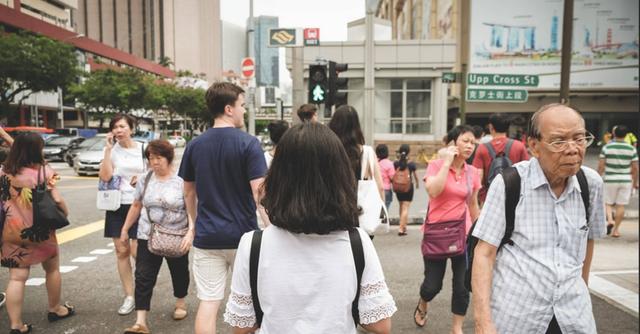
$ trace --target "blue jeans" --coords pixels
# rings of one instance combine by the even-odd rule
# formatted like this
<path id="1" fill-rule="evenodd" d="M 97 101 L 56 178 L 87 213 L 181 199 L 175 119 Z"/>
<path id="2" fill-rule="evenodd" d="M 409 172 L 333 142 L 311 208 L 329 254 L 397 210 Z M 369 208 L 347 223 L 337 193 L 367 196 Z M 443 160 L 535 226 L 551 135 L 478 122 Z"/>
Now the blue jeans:
<path id="1" fill-rule="evenodd" d="M 388 211 L 393 198 L 393 193 L 391 189 L 387 190 L 384 190 L 385 199 L 385 205 L 387 209 Z"/>

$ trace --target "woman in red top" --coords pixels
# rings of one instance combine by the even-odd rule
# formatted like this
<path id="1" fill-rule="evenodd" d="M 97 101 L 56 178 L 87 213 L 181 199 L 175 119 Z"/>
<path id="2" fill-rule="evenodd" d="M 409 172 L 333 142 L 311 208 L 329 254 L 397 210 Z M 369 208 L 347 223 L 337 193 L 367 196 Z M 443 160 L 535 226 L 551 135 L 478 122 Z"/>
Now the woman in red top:
<path id="1" fill-rule="evenodd" d="M 443 153 L 442 159 L 433 160 L 429 165 L 424 179 L 426 188 L 429 195 L 429 208 L 425 224 L 457 220 L 464 216 L 467 234 L 473 222 L 479 215 L 479 208 L 477 198 L 481 183 L 480 176 L 477 169 L 465 162 L 473 152 L 475 139 L 472 128 L 468 126 L 457 126 L 447 134 L 450 144 Z M 420 289 L 420 299 L 414 314 L 415 324 L 421 327 L 426 324 L 428 303 L 441 291 L 447 260 L 432 260 L 424 258 L 425 270 L 425 277 Z M 462 333 L 462 326 L 469 302 L 469 294 L 464 285 L 464 277 L 466 269 L 466 253 L 450 258 L 452 264 L 453 280 L 453 292 L 451 310 L 453 314 L 453 320 L 451 333 L 457 334 Z"/>

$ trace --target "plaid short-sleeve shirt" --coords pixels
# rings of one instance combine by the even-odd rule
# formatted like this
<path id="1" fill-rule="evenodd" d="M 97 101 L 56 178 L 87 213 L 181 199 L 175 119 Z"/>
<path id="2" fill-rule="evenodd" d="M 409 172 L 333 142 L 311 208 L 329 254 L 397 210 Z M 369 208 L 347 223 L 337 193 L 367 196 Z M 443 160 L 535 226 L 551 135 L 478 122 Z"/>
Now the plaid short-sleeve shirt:
<path id="1" fill-rule="evenodd" d="M 587 239 L 602 238 L 606 233 L 603 197 L 603 181 L 593 169 L 582 167 L 589 185 L 590 203 L 589 224 L 587 220 L 577 177 L 571 177 L 564 192 L 556 198 L 536 158 L 515 165 L 521 177 L 521 192 L 515 215 L 515 225 L 512 237 L 513 245 L 506 245 L 498 252 L 493 273 L 491 303 L 493 320 L 499 333 L 544 333 L 554 314 L 563 333 L 596 333 L 589 291 L 581 276 L 586 251 Z M 498 247 L 505 231 L 505 188 L 503 178 L 499 176 L 492 182 L 484 206 L 473 233 L 477 238 Z"/>

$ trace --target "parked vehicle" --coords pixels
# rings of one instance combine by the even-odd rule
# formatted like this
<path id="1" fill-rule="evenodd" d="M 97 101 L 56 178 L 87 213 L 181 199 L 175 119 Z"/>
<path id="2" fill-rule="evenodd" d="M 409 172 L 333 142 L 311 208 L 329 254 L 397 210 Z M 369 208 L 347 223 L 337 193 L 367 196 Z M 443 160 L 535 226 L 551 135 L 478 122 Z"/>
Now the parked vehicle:
<path id="1" fill-rule="evenodd" d="M 45 145 L 43 151 L 45 159 L 52 161 L 64 161 L 64 156 L 68 149 L 73 145 L 77 145 L 86 139 L 78 136 L 58 136 L 51 139 L 45 141 Z"/>
<path id="2" fill-rule="evenodd" d="M 104 148 L 106 144 L 104 140 L 100 140 L 92 146 L 85 150 L 78 152 L 73 161 L 73 167 L 76 174 L 80 176 L 93 175 L 98 175 L 100 163 L 102 162 L 104 155 Z"/>
<path id="3" fill-rule="evenodd" d="M 171 135 L 173 136 L 169 136 L 168 139 L 169 143 L 174 147 L 182 147 L 186 146 L 186 140 L 184 137 L 177 135 Z"/>
<path id="4" fill-rule="evenodd" d="M 102 148 L 104 147 L 106 134 L 98 134 L 91 138 L 86 139 L 81 143 L 77 145 L 73 145 L 67 150 L 65 154 L 64 159 L 71 168 L 74 164 L 74 159 L 76 155 L 83 151 L 89 150 L 93 146 L 101 142 L 102 144 Z"/>

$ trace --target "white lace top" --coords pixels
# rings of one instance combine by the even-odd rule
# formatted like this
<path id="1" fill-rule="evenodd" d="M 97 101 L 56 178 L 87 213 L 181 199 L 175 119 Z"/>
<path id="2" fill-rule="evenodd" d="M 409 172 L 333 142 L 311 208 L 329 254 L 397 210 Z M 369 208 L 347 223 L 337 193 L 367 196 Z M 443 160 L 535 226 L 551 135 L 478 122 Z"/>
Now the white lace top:
<path id="1" fill-rule="evenodd" d="M 263 234 L 258 273 L 258 292 L 264 315 L 260 333 L 357 333 L 351 313 L 351 305 L 355 296 L 357 280 L 354 262 L 347 231 L 334 232 L 328 235 L 315 235 L 295 234 L 271 225 L 264 230 Z M 381 265 L 374 247 L 368 235 L 364 231 L 359 229 L 365 257 L 365 267 L 363 272 L 359 302 L 360 320 L 362 324 L 370 324 L 392 316 L 397 309 L 394 301 L 387 287 Z M 238 247 L 235 261 L 230 295 L 224 315 L 224 321 L 235 327 L 253 327 L 256 320 L 251 295 L 249 272 L 249 261 L 250 249 L 253 232 L 248 232 L 242 238 Z"/>

